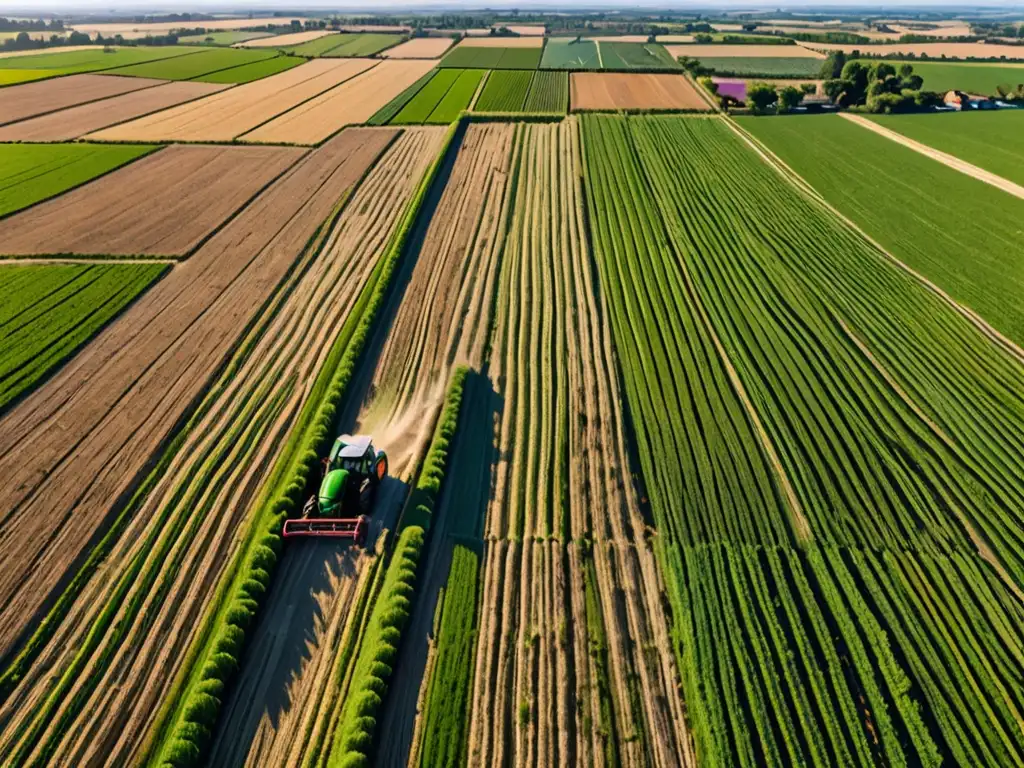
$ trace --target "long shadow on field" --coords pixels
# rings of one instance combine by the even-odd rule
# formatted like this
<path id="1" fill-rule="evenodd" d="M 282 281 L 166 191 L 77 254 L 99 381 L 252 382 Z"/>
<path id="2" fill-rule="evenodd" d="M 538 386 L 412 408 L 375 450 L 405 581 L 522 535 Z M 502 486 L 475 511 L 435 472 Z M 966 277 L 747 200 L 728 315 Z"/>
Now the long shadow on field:
<path id="1" fill-rule="evenodd" d="M 381 720 L 375 764 L 391 766 L 406 765 L 413 740 L 418 696 L 426 669 L 429 642 L 433 631 L 433 621 L 441 590 L 447 583 L 454 543 L 460 542 L 476 548 L 481 547 L 486 515 L 492 492 L 494 471 L 500 456 L 494 441 L 494 424 L 504 405 L 503 399 L 493 390 L 489 377 L 472 370 L 467 378 L 458 429 L 449 461 L 444 485 L 431 531 L 427 554 L 412 618 L 406 631 Z"/>

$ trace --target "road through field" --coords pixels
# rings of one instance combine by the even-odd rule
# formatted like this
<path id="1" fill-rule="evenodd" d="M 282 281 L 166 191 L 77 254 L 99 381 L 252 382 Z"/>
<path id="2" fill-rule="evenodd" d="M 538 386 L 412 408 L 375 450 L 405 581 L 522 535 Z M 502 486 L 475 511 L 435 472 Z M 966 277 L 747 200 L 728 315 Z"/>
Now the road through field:
<path id="1" fill-rule="evenodd" d="M 290 269 L 312 234 L 380 152 L 389 135 L 367 130 L 344 134 L 303 159 L 212 238 L 187 263 L 180 264 L 46 383 L 0 421 L 0 512 L 0 657 L 9 653 L 23 634 L 41 618 L 40 612 L 82 554 L 91 547 L 149 469 L 150 459 L 192 410 L 246 326 Z"/>
<path id="2" fill-rule="evenodd" d="M 211 390 L 154 487 L 105 562 L 101 575 L 93 579 L 37 665 L 0 712 L 2 757 L 49 754 L 67 765 L 132 763 L 165 694 L 184 659 L 221 572 L 240 543 L 236 531 L 246 518 L 250 503 L 307 398 L 318 371 L 386 244 L 394 223 L 434 154 L 440 139 L 438 130 L 413 129 L 399 137 L 358 189 L 334 229 L 317 241 L 244 343 L 239 354 Z M 398 132 L 386 129 L 357 129 L 335 141 L 336 152 L 357 159 L 343 176 L 350 187 Z M 66 680 L 54 686 L 52 672 L 63 671 Z M 333 189 L 332 206 L 349 191 Z M 318 584 L 330 590 L 333 570 Z M 333 567 L 344 571 L 346 564 L 339 560 Z"/>
<path id="3" fill-rule="evenodd" d="M 869 120 L 863 116 L 844 112 L 839 115 L 850 121 L 939 162 L 959 172 L 991 185 L 1020 199 L 1024 199 L 1024 187 L 1000 176 L 908 137 Z"/>
<path id="4" fill-rule="evenodd" d="M 460 363 L 481 364 L 488 321 L 489 297 L 501 251 L 494 235 L 502 220 L 512 125 L 469 126 L 442 194 L 425 203 L 434 215 L 411 238 L 420 245 L 408 254 L 361 378 L 366 397 L 354 399 L 341 417 L 337 430 L 373 435 L 374 443 L 388 452 L 391 478 L 376 501 L 372 533 L 394 526 L 414 471 L 429 440 L 451 370 Z M 344 693 L 331 684 L 341 633 L 374 556 L 329 542 L 302 542 L 292 545 L 272 586 L 271 599 L 261 617 L 251 649 L 302 648 L 299 658 L 268 662 L 260 650 L 249 653 L 212 750 L 212 763 L 221 766 L 299 765 L 319 751 L 321 738 L 330 739 L 331 715 Z M 325 573 L 335 574 L 331 589 L 317 588 Z"/>

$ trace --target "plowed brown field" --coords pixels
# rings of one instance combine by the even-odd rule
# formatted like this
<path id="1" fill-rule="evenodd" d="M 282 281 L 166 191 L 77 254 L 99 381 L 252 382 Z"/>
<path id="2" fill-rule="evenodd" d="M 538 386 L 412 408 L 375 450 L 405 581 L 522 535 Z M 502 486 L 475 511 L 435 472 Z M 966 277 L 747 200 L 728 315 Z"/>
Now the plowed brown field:
<path id="1" fill-rule="evenodd" d="M 166 81 L 141 78 L 88 74 L 80 74 L 3 88 L 0 100 L 0 125 L 85 103 L 158 85 Z"/>
<path id="2" fill-rule="evenodd" d="M 393 144 L 362 183 L 333 226 L 307 252 L 272 306 L 265 310 L 236 357 L 202 404 L 197 419 L 156 485 L 78 604 L 92 606 L 64 624 L 50 649 L 57 669 L 73 666 L 73 648 L 81 643 L 100 610 L 110 605 L 117 619 L 89 653 L 90 661 L 68 685 L 55 710 L 35 713 L 36 753 L 48 745 L 59 762 L 79 765 L 101 760 L 112 765 L 137 762 L 139 748 L 173 678 L 180 671 L 217 583 L 237 544 L 239 527 L 307 398 L 316 375 L 383 250 L 395 223 L 440 142 L 439 129 L 407 131 Z M 289 597 L 291 615 L 310 619 L 302 629 L 310 634 L 320 595 L 354 590 L 352 553 L 331 542 L 320 550 L 322 561 L 290 561 L 305 570 L 294 577 L 304 590 Z M 268 677 L 300 663 L 304 634 L 290 621 L 272 630 L 268 655 L 261 658 L 260 669 Z M 379 149 L 397 133 L 390 129 L 354 129 L 355 141 Z M 53 683 L 41 676 L 19 690 L 29 703 L 37 702 Z M 117 597 L 116 584 L 132 574 L 132 585 L 126 597 Z M 54 713 L 76 724 L 72 731 L 50 725 Z M 101 673 L 90 673 L 91 664 L 106 654 L 111 660 Z M 141 614 L 125 614 L 134 599 L 144 600 Z M 149 554 L 137 575 L 131 571 L 144 552 Z M 359 145 L 350 138 L 346 151 L 361 155 Z M 286 758 L 269 764 L 295 765 Z M 278 643 L 289 634 L 291 646 Z"/>
<path id="3" fill-rule="evenodd" d="M 36 624 L 51 595 L 88 550 L 151 467 L 152 457 L 197 406 L 211 381 L 249 323 L 293 267 L 312 235 L 395 135 L 391 130 L 353 129 L 305 157 L 199 249 L 193 257 L 175 268 L 50 380 L 0 420 L 0 511 L 0 560 L 6 565 L 0 575 L 0 655 L 6 654 Z M 0 719 L 2 729 L 14 712 L 27 718 L 31 712 L 18 706 L 18 696 L 11 696 Z M 46 664 L 37 664 L 34 685 L 55 685 L 45 674 Z M 19 690 L 29 696 L 32 683 L 27 679 Z M 88 610 L 88 601 L 80 601 L 75 610 Z M 107 736 L 130 738 L 113 730 Z"/>
<path id="4" fill-rule="evenodd" d="M 571 73 L 571 110 L 640 110 L 651 109 L 674 110 L 711 110 L 708 104 L 684 76 L 673 74 L 645 74 Z"/>
<path id="5" fill-rule="evenodd" d="M 184 256 L 264 187 L 301 157 L 303 150 L 283 147 L 179 146 L 164 149 L 58 197 L 0 221 L 0 255 L 84 254 L 116 255 Z"/>
<path id="6" fill-rule="evenodd" d="M 384 61 L 371 69 L 303 104 L 241 137 L 243 141 L 276 143 L 317 144 L 346 125 L 366 122 L 374 113 L 429 71 L 434 65 L 433 61 Z"/>
<path id="7" fill-rule="evenodd" d="M 392 477 L 381 490 L 376 503 L 372 532 L 393 526 L 413 472 L 425 449 L 453 366 L 463 362 L 482 364 L 501 245 L 499 233 L 507 201 L 506 184 L 513 131 L 512 125 L 470 125 L 442 196 L 426 204 L 436 208 L 427 227 L 413 234 L 413 242 L 421 245 L 408 254 L 382 327 L 370 349 L 381 350 L 367 362 L 361 387 L 368 393 L 364 403 L 356 399 L 341 418 L 338 429 L 374 435 L 374 443 L 388 450 Z M 242 670 L 242 680 L 228 701 L 230 715 L 219 732 L 210 764 L 221 766 L 301 765 L 330 738 L 336 704 L 345 693 L 330 683 L 336 671 L 339 642 L 354 602 L 366 586 L 366 573 L 375 556 L 346 549 L 339 559 L 337 544 L 327 541 L 290 546 L 274 581 L 273 596 L 259 623 L 251 647 L 261 649 Z M 419 680 L 410 687 L 414 698 Z M 310 600 L 310 575 L 315 596 Z"/>
<path id="8" fill-rule="evenodd" d="M 276 75 L 232 88 L 220 93 L 145 117 L 89 134 L 90 139 L 116 141 L 230 141 L 284 112 L 358 74 L 374 64 L 374 59 L 315 59 Z"/>
<path id="9" fill-rule="evenodd" d="M 0 128 L 0 142 L 47 142 L 69 140 L 114 124 L 216 93 L 229 87 L 229 85 L 197 82 L 171 82 L 158 86 L 72 107 L 19 122 Z"/>

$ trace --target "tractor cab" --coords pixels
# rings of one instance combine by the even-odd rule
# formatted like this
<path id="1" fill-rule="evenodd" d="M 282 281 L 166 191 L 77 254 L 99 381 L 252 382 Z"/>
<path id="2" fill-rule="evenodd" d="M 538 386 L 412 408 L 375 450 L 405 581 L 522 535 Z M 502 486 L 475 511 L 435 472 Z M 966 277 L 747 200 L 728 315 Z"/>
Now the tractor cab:
<path id="1" fill-rule="evenodd" d="M 330 472 L 337 469 L 345 470 L 361 478 L 367 478 L 378 484 L 387 474 L 387 458 L 383 451 L 377 451 L 373 446 L 370 436 L 354 436 L 342 435 L 336 439 L 327 460 L 326 471 Z"/>

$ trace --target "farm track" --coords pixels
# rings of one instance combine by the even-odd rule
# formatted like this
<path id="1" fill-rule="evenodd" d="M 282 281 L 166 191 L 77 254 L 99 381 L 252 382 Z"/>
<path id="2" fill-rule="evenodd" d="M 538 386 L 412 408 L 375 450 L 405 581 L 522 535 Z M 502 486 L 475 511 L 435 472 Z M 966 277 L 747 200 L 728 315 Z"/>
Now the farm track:
<path id="1" fill-rule="evenodd" d="M 80 765 L 123 764 L 138 758 L 137 751 L 167 689 L 177 673 L 219 577 L 238 544 L 236 532 L 247 516 L 248 506 L 307 397 L 317 373 L 386 244 L 395 221 L 437 149 L 439 132 L 413 129 L 399 137 L 359 187 L 337 224 L 306 257 L 241 347 L 243 353 L 235 359 L 204 401 L 181 447 L 107 559 L 101 576 L 92 580 L 44 658 L 30 672 L 31 685 L 23 684 L 0 713 L 5 720 L 5 735 L 29 727 L 40 759 L 44 749 L 57 761 Z M 91 644 L 86 635 L 94 630 L 98 611 L 113 610 L 100 642 Z M 379 152 L 396 133 L 388 130 L 368 133 L 363 143 Z M 51 689 L 51 673 L 75 667 L 64 690 Z M 327 590 L 348 566 L 340 555 L 321 586 Z M 84 643 L 92 652 L 87 658 L 74 653 Z M 38 719 L 18 722 L 25 710 Z M 0 754 L 10 754 L 14 744 L 3 744 Z M 55 697 L 41 708 L 44 697 Z"/>
<path id="2" fill-rule="evenodd" d="M 839 113 L 841 117 L 865 128 L 977 180 L 984 182 L 1020 199 L 1024 199 L 1024 187 L 998 175 L 988 171 L 945 152 L 936 149 L 876 123 L 863 116 L 847 113 Z"/>
<path id="3" fill-rule="evenodd" d="M 175 145 L 148 155 L 130 165 L 0 221 L 0 253 L 6 256 L 70 255 L 186 256 L 245 204 L 304 155 L 300 148 Z M 156 188 L 152 180 L 162 180 Z"/>
<path id="4" fill-rule="evenodd" d="M 350 131 L 303 159 L 206 243 L 188 262 L 179 265 L 45 384 L 0 420 L 0 473 L 7 479 L 0 491 L 0 559 L 6 564 L 0 577 L 0 654 L 7 655 L 42 618 L 49 602 L 149 470 L 152 458 L 194 409 L 241 334 L 293 266 L 311 236 L 395 134 L 387 131 Z"/>
<path id="5" fill-rule="evenodd" d="M 526 125 L 517 144 L 515 210 L 499 292 L 491 373 L 503 407 L 495 433 L 497 463 L 487 515 L 482 611 L 472 700 L 469 763 L 473 765 L 605 764 L 612 750 L 624 765 L 693 765 L 693 757 L 677 687 L 675 665 L 660 602 L 660 581 L 630 472 L 617 377 L 604 301 L 594 280 L 582 210 L 580 145 L 575 119 L 559 125 Z M 592 626 L 608 638 L 609 690 L 590 652 Z M 582 572 L 592 571 L 597 603 L 589 602 Z M 614 723 L 601 713 L 611 697 Z"/>
<path id="6" fill-rule="evenodd" d="M 371 538 L 385 528 L 393 529 L 433 427 L 452 370 L 459 364 L 482 365 L 501 244 L 499 233 L 506 204 L 506 182 L 513 127 L 509 125 L 468 126 L 441 197 L 424 205 L 437 207 L 411 240 L 420 246 L 405 257 L 396 287 L 355 389 L 358 394 L 341 414 L 337 431 L 370 434 L 388 453 L 391 479 L 384 484 L 376 502 Z M 288 548 L 250 648 L 301 648 L 301 660 L 284 658 L 270 665 L 250 655 L 227 707 L 228 717 L 218 730 L 212 754 L 212 764 L 227 766 L 280 764 L 301 765 L 325 759 L 316 739 L 332 737 L 332 714 L 345 694 L 332 684 L 339 648 L 337 643 L 353 604 L 368 586 L 365 574 L 375 558 L 370 554 L 329 542 L 301 542 Z M 401 698 L 404 685 L 415 703 L 420 678 L 403 682 L 400 670 L 389 695 Z M 317 585 L 329 577 L 333 584 L 310 599 L 310 574 Z M 429 632 L 429 617 L 425 629 L 410 628 L 409 638 Z"/>

